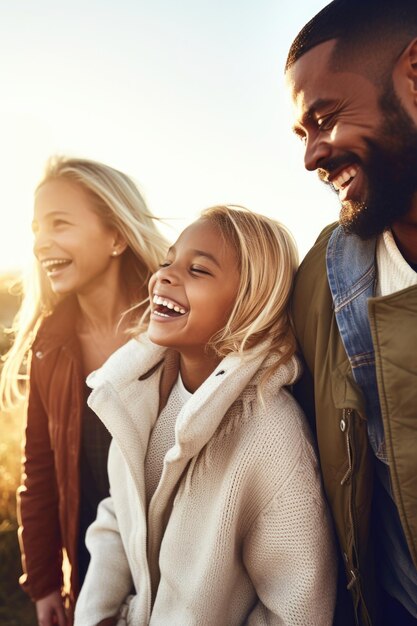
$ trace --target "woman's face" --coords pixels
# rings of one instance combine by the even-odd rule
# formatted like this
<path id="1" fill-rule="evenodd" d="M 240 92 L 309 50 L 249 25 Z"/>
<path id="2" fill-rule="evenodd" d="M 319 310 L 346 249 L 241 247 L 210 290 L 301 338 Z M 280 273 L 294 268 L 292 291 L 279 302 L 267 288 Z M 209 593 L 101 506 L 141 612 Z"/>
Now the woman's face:
<path id="1" fill-rule="evenodd" d="M 149 290 L 152 309 L 148 333 L 151 340 L 160 345 L 175 348 L 181 353 L 191 355 L 198 355 L 204 352 L 206 345 L 213 335 L 224 327 L 229 317 L 236 299 L 239 283 L 238 265 L 234 249 L 224 241 L 217 228 L 207 220 L 201 219 L 189 226 L 169 250 L 165 261 L 150 281 Z"/>
<path id="2" fill-rule="evenodd" d="M 85 294 L 105 282 L 116 257 L 115 252 L 123 251 L 117 245 L 117 232 L 105 225 L 94 210 L 92 199 L 82 187 L 70 181 L 58 179 L 44 183 L 38 190 L 35 197 L 34 214 L 32 226 L 34 235 L 34 253 L 46 274 L 55 293 L 62 295 L 73 293 L 80 295 Z"/>

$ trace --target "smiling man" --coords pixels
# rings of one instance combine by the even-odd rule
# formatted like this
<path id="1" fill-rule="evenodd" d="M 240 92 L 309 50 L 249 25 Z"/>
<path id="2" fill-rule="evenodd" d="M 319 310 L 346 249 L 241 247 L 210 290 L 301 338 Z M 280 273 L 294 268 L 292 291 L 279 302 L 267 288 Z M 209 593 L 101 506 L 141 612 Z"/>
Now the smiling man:
<path id="1" fill-rule="evenodd" d="M 290 48 L 286 66 L 286 76 L 294 106 L 294 131 L 305 145 L 305 167 L 334 189 L 341 204 L 339 224 L 327 227 L 307 256 L 298 273 L 293 301 L 296 332 L 306 363 L 306 372 L 299 390 L 299 399 L 315 424 L 325 487 L 334 518 L 357 624 L 417 624 L 417 2 L 413 0 L 333 0 L 302 29 Z M 344 611 L 339 611 L 336 622 L 354 623 Z"/>

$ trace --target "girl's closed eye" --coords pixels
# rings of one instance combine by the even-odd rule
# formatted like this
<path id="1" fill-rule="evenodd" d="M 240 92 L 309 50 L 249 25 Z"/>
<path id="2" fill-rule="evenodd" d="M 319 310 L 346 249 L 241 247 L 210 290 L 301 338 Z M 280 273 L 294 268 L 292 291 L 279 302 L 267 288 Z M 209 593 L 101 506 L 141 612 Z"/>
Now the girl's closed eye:
<path id="1" fill-rule="evenodd" d="M 196 266 L 194 265 L 190 267 L 190 272 L 196 274 L 201 274 L 211 276 L 213 274 L 206 269 L 199 266 Z"/>

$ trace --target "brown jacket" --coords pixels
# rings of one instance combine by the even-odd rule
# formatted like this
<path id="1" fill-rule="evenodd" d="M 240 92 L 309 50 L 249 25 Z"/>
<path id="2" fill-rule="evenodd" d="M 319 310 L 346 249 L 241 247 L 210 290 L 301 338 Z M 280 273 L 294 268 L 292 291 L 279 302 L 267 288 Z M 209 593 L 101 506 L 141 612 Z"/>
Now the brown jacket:
<path id="1" fill-rule="evenodd" d="M 66 551 L 71 567 L 70 604 L 74 604 L 78 592 L 77 557 L 79 518 L 79 463 L 81 420 L 84 406 L 84 378 L 79 344 L 74 329 L 76 310 L 75 302 L 66 300 L 57 307 L 54 313 L 42 323 L 32 348 L 23 481 L 18 491 L 18 510 L 20 514 L 19 534 L 22 554 L 23 572 L 21 583 L 23 587 L 35 601 L 62 587 L 62 550 Z"/>

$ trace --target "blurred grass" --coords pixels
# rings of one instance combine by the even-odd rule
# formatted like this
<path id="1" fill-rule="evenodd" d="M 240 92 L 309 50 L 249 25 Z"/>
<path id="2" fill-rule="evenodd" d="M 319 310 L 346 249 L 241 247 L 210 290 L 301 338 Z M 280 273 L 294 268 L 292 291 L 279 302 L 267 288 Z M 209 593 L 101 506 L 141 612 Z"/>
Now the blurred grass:
<path id="1" fill-rule="evenodd" d="M 16 505 L 15 494 L 20 480 L 24 414 L 22 409 L 8 413 L 0 412 L 1 441 L 0 446 L 0 622 L 1 626 L 36 626 L 37 622 L 33 603 L 21 589 L 18 582 L 19 577 L 22 573 L 17 535 Z"/>
<path id="2" fill-rule="evenodd" d="M 22 446 L 24 427 L 24 406 L 12 412 L 0 412 L 0 567 L 0 626 L 36 626 L 37 622 L 33 603 L 21 589 L 18 580 L 22 572 L 17 535 L 16 504 L 16 490 L 20 481 L 22 454 Z M 19 289 L 15 289 L 18 283 L 15 275 L 0 276 L 0 354 L 4 353 L 10 345 L 10 337 L 3 330 L 10 327 L 19 302 Z"/>

